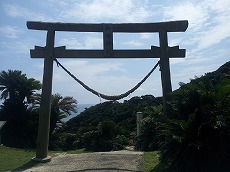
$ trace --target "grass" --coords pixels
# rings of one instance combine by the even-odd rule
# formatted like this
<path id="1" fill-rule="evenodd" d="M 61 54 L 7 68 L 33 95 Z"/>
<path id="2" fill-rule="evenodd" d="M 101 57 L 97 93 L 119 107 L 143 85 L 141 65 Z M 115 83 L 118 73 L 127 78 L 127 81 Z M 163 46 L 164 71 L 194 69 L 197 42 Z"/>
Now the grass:
<path id="1" fill-rule="evenodd" d="M 35 156 L 35 151 L 31 150 L 24 150 L 20 149 L 10 148 L 0 145 L 0 153 L 1 151 L 0 158 L 0 172 L 9 171 L 10 171 L 19 167 L 23 165 L 24 164 L 28 163 L 31 159 L 31 158 Z"/>
<path id="2" fill-rule="evenodd" d="M 165 172 L 164 168 L 163 167 L 159 162 L 159 152 L 157 151 L 153 151 L 155 152 L 144 152 L 144 172 Z"/>
<path id="3" fill-rule="evenodd" d="M 21 149 L 11 148 L 1 145 L 0 146 L 0 172 L 10 171 L 15 170 L 23 169 L 27 169 L 34 166 L 38 165 L 40 163 L 30 160 L 36 155 L 36 151 L 34 150 L 29 150 Z M 73 150 L 65 152 L 59 151 L 51 151 L 49 152 L 49 156 L 53 157 L 58 155 L 61 153 L 73 154 L 77 154 L 86 152 L 85 149 L 81 149 L 77 150 Z"/>
<path id="4" fill-rule="evenodd" d="M 29 150 L 21 149 L 11 148 L 1 145 L 0 146 L 0 172 L 11 171 L 13 170 L 26 169 L 37 165 L 40 164 L 31 160 L 35 155 L 35 150 Z M 158 151 L 153 151 L 155 152 L 144 152 L 144 171 L 147 172 L 163 172 L 162 168 L 159 164 Z M 49 156 L 53 157 L 58 155 L 62 153 L 73 154 L 85 153 L 88 152 L 84 149 L 80 149 L 76 150 L 73 150 L 65 152 L 59 151 L 51 151 L 49 152 Z"/>

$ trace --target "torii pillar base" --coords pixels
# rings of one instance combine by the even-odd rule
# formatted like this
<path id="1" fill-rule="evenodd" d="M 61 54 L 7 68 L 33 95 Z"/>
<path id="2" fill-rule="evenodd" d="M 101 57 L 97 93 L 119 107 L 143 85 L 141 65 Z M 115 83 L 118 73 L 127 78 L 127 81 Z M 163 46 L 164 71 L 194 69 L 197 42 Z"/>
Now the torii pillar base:
<path id="1" fill-rule="evenodd" d="M 32 158 L 33 161 L 43 163 L 50 162 L 51 160 L 51 156 L 48 156 L 44 158 L 35 158 L 37 157 Z"/>

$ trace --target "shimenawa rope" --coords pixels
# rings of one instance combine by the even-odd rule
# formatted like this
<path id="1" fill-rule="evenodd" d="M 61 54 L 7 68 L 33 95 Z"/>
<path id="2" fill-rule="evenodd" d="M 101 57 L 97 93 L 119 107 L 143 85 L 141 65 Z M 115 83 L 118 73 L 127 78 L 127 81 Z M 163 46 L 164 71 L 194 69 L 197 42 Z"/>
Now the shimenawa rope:
<path id="1" fill-rule="evenodd" d="M 138 83 L 131 89 L 124 93 L 119 95 L 115 95 L 111 96 L 100 93 L 91 88 L 85 84 L 80 80 L 76 77 L 68 70 L 55 58 L 53 58 L 55 62 L 56 62 L 58 67 L 60 66 L 63 70 L 67 73 L 76 81 L 83 87 L 87 90 L 94 94 L 95 95 L 99 97 L 107 100 L 111 100 L 116 101 L 114 100 L 119 100 L 126 97 L 130 94 L 132 93 L 143 84 L 146 80 L 153 72 L 157 67 L 159 65 L 160 61 L 158 61 L 151 71 Z"/>

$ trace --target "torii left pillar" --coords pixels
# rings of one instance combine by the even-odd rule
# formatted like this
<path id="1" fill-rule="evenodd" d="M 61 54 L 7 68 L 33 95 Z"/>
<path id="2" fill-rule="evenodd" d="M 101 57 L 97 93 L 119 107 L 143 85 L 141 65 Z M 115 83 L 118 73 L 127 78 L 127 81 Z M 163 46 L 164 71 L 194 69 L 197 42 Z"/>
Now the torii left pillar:
<path id="1" fill-rule="evenodd" d="M 40 105 L 39 118 L 38 134 L 37 139 L 37 143 L 36 156 L 33 160 L 41 162 L 47 162 L 51 160 L 51 158 L 48 154 L 49 133 L 50 129 L 50 122 L 51 104 L 52 84 L 53 71 L 53 67 L 54 47 L 55 35 L 55 31 L 51 29 L 50 28 L 47 32 L 46 46 L 45 48 L 44 69 L 43 75 L 42 92 Z"/>

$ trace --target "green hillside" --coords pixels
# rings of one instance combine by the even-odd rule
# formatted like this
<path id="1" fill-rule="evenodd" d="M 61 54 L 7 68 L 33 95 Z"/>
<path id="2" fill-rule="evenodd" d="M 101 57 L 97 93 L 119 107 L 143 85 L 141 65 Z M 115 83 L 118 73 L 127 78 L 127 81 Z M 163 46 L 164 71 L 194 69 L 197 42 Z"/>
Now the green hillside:
<path id="1" fill-rule="evenodd" d="M 149 110 L 147 109 L 152 106 L 158 106 L 162 102 L 161 98 L 155 98 L 154 96 L 150 95 L 146 95 L 144 96 L 138 97 L 134 97 L 129 100 L 125 101 L 124 103 L 120 103 L 116 101 L 110 101 L 99 104 L 98 104 L 87 109 L 77 116 L 69 120 L 66 124 L 66 130 L 75 132 L 80 128 L 78 127 L 89 126 L 97 126 L 99 123 L 103 121 L 110 120 L 114 122 L 121 127 L 125 128 L 128 130 L 134 130 L 135 128 L 136 122 L 136 114 L 139 110 L 140 111 L 144 112 Z"/>
<path id="2" fill-rule="evenodd" d="M 98 104 L 87 109 L 75 117 L 71 119 L 66 123 L 65 130 L 72 132 L 77 132 L 78 128 L 84 126 L 96 126 L 102 121 L 109 120 L 113 121 L 120 126 L 133 130 L 135 127 L 135 122 L 136 112 L 141 111 L 146 115 L 152 107 L 162 104 L 162 97 L 155 97 L 151 95 L 147 95 L 139 97 L 134 97 L 129 100 L 125 100 L 123 104 L 116 101 L 111 101 Z M 186 84 L 180 83 L 183 87 L 178 90 L 185 88 L 185 85 L 190 85 L 195 82 L 207 80 L 211 81 L 214 88 L 218 84 L 223 81 L 227 82 L 230 78 L 230 62 L 227 62 L 215 71 L 208 73 L 203 76 L 199 78 L 192 79 L 190 83 Z M 226 82 L 226 87 L 229 86 Z"/>
<path id="3" fill-rule="evenodd" d="M 66 122 L 66 124 L 53 135 L 57 134 L 58 136 L 63 135 L 68 137 L 72 137 L 73 140 L 77 140 L 77 145 L 72 145 L 69 147 L 76 148 L 74 147 L 81 148 L 85 146 L 84 141 L 84 137 L 92 132 L 92 136 L 91 140 L 96 139 L 93 135 L 103 135 L 102 141 L 104 139 L 110 142 L 108 139 L 110 138 L 117 143 L 110 143 L 115 145 L 109 147 L 112 149 L 122 149 L 126 145 L 134 145 L 136 134 L 136 113 L 141 110 L 144 114 L 144 116 L 148 116 L 148 111 L 155 106 L 159 106 L 162 102 L 162 98 L 156 98 L 151 95 L 147 95 L 139 97 L 134 97 L 129 100 L 122 103 L 115 101 L 110 101 L 95 105 L 87 109 L 75 117 Z M 101 151 L 104 147 L 104 143 L 99 146 L 98 150 L 94 148 L 88 148 L 94 151 Z M 101 141 L 95 140 L 95 143 Z M 110 130 L 110 133 L 105 133 Z M 51 146 L 52 149 L 52 143 Z"/>
<path id="4" fill-rule="evenodd" d="M 155 97 L 151 95 L 146 95 L 139 97 L 134 97 L 122 103 L 115 101 L 111 101 L 98 104 L 87 109 L 75 117 L 71 119 L 61 128 L 55 133 L 58 135 L 69 135 L 66 137 L 70 137 L 75 141 L 75 145 L 71 144 L 73 148 L 77 147 L 81 148 L 84 144 L 83 142 L 85 135 L 96 142 L 99 141 L 94 138 L 89 137 L 94 137 L 93 133 L 98 137 L 103 136 L 105 140 L 107 139 L 106 133 L 103 135 L 104 130 L 112 130 L 110 134 L 113 141 L 117 136 L 121 136 L 127 139 L 121 144 L 136 144 L 137 148 L 147 150 L 155 150 L 159 148 L 159 139 L 156 139 L 156 134 L 155 129 L 159 123 L 162 123 L 171 117 L 178 117 L 178 112 L 172 111 L 167 113 L 171 116 L 164 116 L 162 110 L 162 97 Z M 206 74 L 200 77 L 195 77 L 189 84 L 179 83 L 181 87 L 173 92 L 171 105 L 175 103 L 178 95 L 190 96 L 192 95 L 186 94 L 190 91 L 198 94 L 202 92 L 218 93 L 219 97 L 227 96 L 230 90 L 230 62 L 227 62 L 215 71 Z M 136 113 L 139 111 L 143 112 L 144 116 L 144 124 L 149 127 L 145 128 L 144 129 L 147 133 L 144 137 L 145 144 L 141 140 L 141 145 L 136 139 Z M 195 106 L 187 106 L 182 108 L 191 108 L 183 113 L 185 120 L 189 114 L 189 113 L 193 111 L 198 101 L 196 96 L 193 96 L 194 100 L 191 102 Z M 105 125 L 112 125 L 112 129 L 108 126 Z M 151 143 L 154 139 L 156 143 Z M 114 149 L 112 145 L 110 149 Z M 102 125 L 105 129 L 101 128 Z M 185 106 L 182 103 L 181 106 Z M 186 101 L 185 97 L 184 101 Z M 177 115 L 173 114 L 177 113 Z"/>

